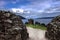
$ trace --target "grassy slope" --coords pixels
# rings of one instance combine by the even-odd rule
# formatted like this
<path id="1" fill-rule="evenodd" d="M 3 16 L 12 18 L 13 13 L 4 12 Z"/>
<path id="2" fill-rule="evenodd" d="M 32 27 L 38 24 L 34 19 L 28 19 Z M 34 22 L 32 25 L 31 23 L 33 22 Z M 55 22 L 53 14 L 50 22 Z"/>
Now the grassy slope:
<path id="1" fill-rule="evenodd" d="M 38 29 L 44 30 L 48 29 L 44 26 L 42 25 L 36 25 L 38 24 L 34 25 L 30 24 L 26 24 L 27 27 L 30 27 Z"/>

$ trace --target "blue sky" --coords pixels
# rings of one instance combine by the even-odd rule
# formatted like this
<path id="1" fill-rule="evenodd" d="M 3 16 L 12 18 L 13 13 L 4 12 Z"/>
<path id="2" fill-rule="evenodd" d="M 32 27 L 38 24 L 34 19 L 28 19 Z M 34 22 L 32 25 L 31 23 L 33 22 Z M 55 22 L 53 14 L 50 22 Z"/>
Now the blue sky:
<path id="1" fill-rule="evenodd" d="M 35 18 L 44 17 L 48 17 L 53 16 L 60 15 L 60 0 L 0 0 L 0 9 L 6 9 L 14 12 L 18 14 L 16 15 L 21 15 L 26 18 Z"/>

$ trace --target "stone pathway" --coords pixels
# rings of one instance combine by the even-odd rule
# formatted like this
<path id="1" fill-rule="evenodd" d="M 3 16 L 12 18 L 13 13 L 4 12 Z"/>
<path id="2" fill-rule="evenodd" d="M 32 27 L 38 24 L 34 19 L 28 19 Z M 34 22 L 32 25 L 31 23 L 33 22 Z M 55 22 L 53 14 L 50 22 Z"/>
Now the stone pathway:
<path id="1" fill-rule="evenodd" d="M 28 27 L 27 28 L 29 35 L 29 40 L 47 40 L 45 37 L 45 31 L 38 29 L 36 29 Z"/>

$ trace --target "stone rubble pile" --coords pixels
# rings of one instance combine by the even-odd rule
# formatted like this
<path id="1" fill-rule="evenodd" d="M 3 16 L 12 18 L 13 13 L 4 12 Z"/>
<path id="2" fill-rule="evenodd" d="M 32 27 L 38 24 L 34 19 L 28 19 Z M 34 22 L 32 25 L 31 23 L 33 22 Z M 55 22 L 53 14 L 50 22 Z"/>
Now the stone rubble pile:
<path id="1" fill-rule="evenodd" d="M 22 22 L 21 18 L 18 16 L 17 16 L 14 14 L 8 11 L 0 11 L 0 40 L 27 40 L 28 36 L 29 37 L 26 27 Z"/>
<path id="2" fill-rule="evenodd" d="M 56 17 L 47 25 L 47 30 L 45 34 L 45 35 L 48 40 L 60 40 L 60 15 Z"/>

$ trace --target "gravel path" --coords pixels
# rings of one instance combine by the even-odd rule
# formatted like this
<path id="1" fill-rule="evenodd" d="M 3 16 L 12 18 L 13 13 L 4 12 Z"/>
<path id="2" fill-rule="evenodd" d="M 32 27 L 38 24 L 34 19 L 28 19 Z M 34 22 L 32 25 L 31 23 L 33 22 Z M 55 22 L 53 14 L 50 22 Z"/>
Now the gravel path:
<path id="1" fill-rule="evenodd" d="M 27 28 L 29 35 L 29 40 L 47 40 L 44 35 L 45 35 L 45 31 L 38 29 L 36 29 L 28 27 Z"/>

